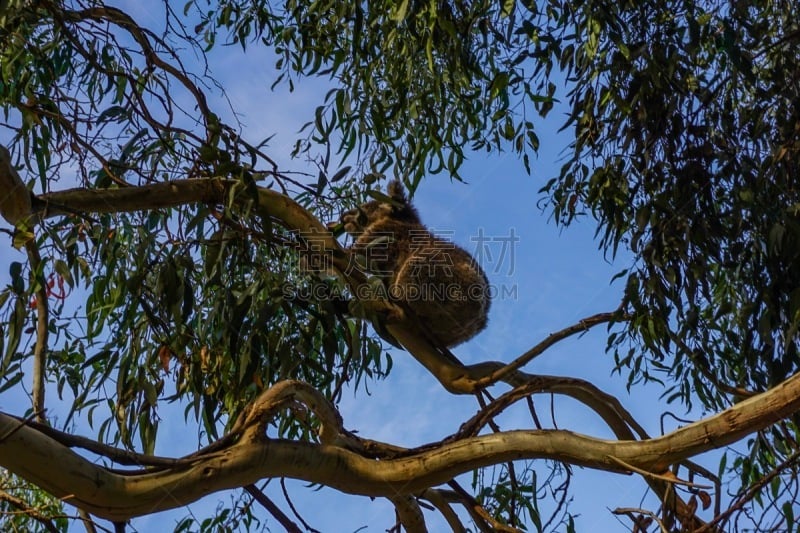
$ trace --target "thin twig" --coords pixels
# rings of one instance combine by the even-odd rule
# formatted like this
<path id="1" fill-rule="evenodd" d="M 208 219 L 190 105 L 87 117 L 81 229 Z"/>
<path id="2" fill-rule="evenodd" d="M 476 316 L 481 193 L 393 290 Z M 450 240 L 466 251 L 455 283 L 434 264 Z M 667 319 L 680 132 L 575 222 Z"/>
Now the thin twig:
<path id="1" fill-rule="evenodd" d="M 97 530 L 93 521 L 89 513 L 84 510 L 79 508 L 78 510 L 78 514 L 82 522 L 87 533 L 97 533 Z"/>
<path id="2" fill-rule="evenodd" d="M 0 501 L 3 501 L 17 508 L 24 514 L 40 523 L 48 531 L 52 533 L 58 533 L 59 529 L 54 524 L 50 518 L 46 516 L 38 510 L 28 505 L 25 501 L 10 494 L 0 489 Z"/>
<path id="3" fill-rule="evenodd" d="M 742 509 L 745 504 L 753 499 L 762 488 L 770 483 L 775 477 L 779 475 L 788 467 L 797 462 L 800 457 L 800 449 L 791 455 L 784 461 L 778 465 L 769 473 L 755 483 L 724 512 L 716 516 L 709 522 L 695 532 L 700 533 L 711 530 L 726 520 L 735 512 Z"/>
<path id="4" fill-rule="evenodd" d="M 30 271 L 31 285 L 36 288 L 34 295 L 37 314 L 36 342 L 34 348 L 32 396 L 32 406 L 38 423 L 46 424 L 45 409 L 45 378 L 47 361 L 48 339 L 48 329 L 49 315 L 47 290 L 43 270 L 43 264 L 37 243 L 33 238 L 26 243 L 26 248 L 30 264 Z"/>
<path id="5" fill-rule="evenodd" d="M 244 489 L 246 491 L 271 514 L 275 517 L 282 526 L 290 533 L 302 533 L 302 530 L 284 513 L 261 491 L 254 485 L 250 484 L 245 486 Z"/>
<path id="6" fill-rule="evenodd" d="M 702 485 L 682 480 L 672 475 L 666 475 L 653 473 L 633 466 L 618 458 L 613 456 L 607 456 L 610 460 L 631 471 L 639 474 L 644 477 L 675 485 L 681 485 L 693 488 L 702 489 L 712 489 L 713 487 L 709 485 Z"/>
<path id="7" fill-rule="evenodd" d="M 287 503 L 295 516 L 302 524 L 306 529 L 312 533 L 321 533 L 321 532 L 312 527 L 304 520 L 295 507 L 290 498 L 285 483 L 285 478 L 280 478 L 280 484 L 282 489 L 283 495 Z"/>
<path id="8" fill-rule="evenodd" d="M 665 525 L 653 512 L 644 509 L 632 508 L 619 508 L 612 511 L 613 514 L 621 515 L 623 514 L 629 516 L 634 523 L 635 528 L 634 531 L 639 531 L 646 532 L 647 528 L 641 523 L 641 516 L 639 517 L 633 516 L 636 514 L 646 516 L 657 523 L 662 533 L 669 533 L 669 529 Z"/>
<path id="9" fill-rule="evenodd" d="M 617 320 L 621 321 L 628 320 L 628 316 L 617 311 L 596 314 L 581 320 L 577 323 L 552 334 L 510 363 L 498 369 L 486 376 L 476 380 L 479 387 L 486 387 L 504 379 L 514 373 L 550 347 L 559 342 L 577 333 L 583 333 L 597 325 Z"/>

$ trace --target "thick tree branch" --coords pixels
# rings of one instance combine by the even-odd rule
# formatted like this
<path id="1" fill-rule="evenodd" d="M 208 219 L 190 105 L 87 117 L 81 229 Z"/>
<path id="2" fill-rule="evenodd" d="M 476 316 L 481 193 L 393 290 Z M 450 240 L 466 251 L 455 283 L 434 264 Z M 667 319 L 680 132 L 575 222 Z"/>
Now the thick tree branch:
<path id="1" fill-rule="evenodd" d="M 99 190 L 75 189 L 43 195 L 40 199 L 46 208 L 39 214 L 43 217 L 67 214 L 73 211 L 90 213 L 139 211 L 198 203 L 222 204 L 232 196 L 239 202 L 249 202 L 257 198 L 259 214 L 277 220 L 288 229 L 307 235 L 313 235 L 315 244 L 330 252 L 342 276 L 356 295 L 362 293 L 357 289 L 367 281 L 352 269 L 348 270 L 344 253 L 337 241 L 319 221 L 298 204 L 283 194 L 259 187 L 256 198 L 238 181 L 208 178 L 210 179 L 182 180 L 132 188 Z M 471 393 L 500 379 L 514 386 L 530 387 L 532 383 L 541 383 L 541 391 L 555 392 L 568 395 L 582 402 L 597 412 L 614 431 L 619 438 L 634 438 L 631 429 L 641 438 L 646 434 L 615 398 L 605 394 L 586 382 L 562 378 L 530 376 L 517 369 L 557 341 L 593 326 L 614 319 L 614 312 L 596 315 L 552 335 L 508 365 L 498 362 L 486 362 L 470 366 L 463 365 L 448 351 L 436 347 L 420 334 L 419 324 L 414 323 L 414 317 L 405 315 L 398 307 L 388 301 L 365 301 L 372 311 L 390 318 L 386 325 L 387 330 L 396 339 L 452 393 L 460 394 Z"/>
<path id="2" fill-rule="evenodd" d="M 400 309 L 388 302 L 370 301 L 371 309 L 392 318 L 387 325 L 387 330 L 451 392 L 461 394 L 471 393 L 500 379 L 514 386 L 530 383 L 530 377 L 517 369 L 557 341 L 590 327 L 614 319 L 614 313 L 605 313 L 593 316 L 550 336 L 509 365 L 498 362 L 487 362 L 465 367 L 453 355 L 434 346 L 420 333 L 412 317 L 406 317 Z M 41 215 L 45 217 L 68 214 L 73 211 L 90 213 L 138 211 L 178 206 L 200 202 L 217 204 L 224 203 L 233 188 L 241 187 L 242 191 L 234 196 L 243 202 L 253 199 L 239 181 L 211 179 L 182 180 L 146 186 L 120 189 L 75 189 L 47 194 L 39 198 L 46 207 Z M 259 188 L 257 199 L 260 212 L 279 221 L 288 229 L 296 231 L 302 235 L 313 235 L 316 244 L 331 252 L 335 266 L 339 260 L 340 271 L 345 271 L 347 266 L 345 255 L 338 242 L 319 221 L 293 200 L 273 190 Z M 349 269 L 343 277 L 348 284 L 356 289 L 366 281 L 353 269 Z M 595 391 L 575 393 L 580 401 L 591 400 L 590 406 L 596 408 Z M 617 403 L 611 409 L 629 425 L 633 424 L 632 418 L 627 417 Z"/>
<path id="3" fill-rule="evenodd" d="M 319 418 L 321 425 L 319 432 L 320 439 L 323 444 L 334 444 L 340 436 L 343 430 L 343 423 L 340 415 L 325 397 L 317 390 L 305 383 L 290 380 L 277 383 L 258 397 L 246 411 L 245 416 L 235 425 L 233 433 L 241 431 L 243 438 L 253 441 L 260 440 L 263 433 L 262 427 L 272 418 L 276 411 L 291 401 L 296 401 L 307 407 Z"/>
<path id="4" fill-rule="evenodd" d="M 399 521 L 407 533 L 427 533 L 428 530 L 422 512 L 418 503 L 414 497 L 409 494 L 392 496 L 388 498 L 394 506 Z"/>
<path id="5" fill-rule="evenodd" d="M 506 461 L 545 458 L 603 470 L 622 472 L 621 463 L 649 472 L 663 472 L 672 464 L 703 452 L 730 444 L 800 410 L 800 377 L 798 373 L 770 391 L 746 400 L 716 415 L 683 427 L 663 436 L 643 441 L 607 441 L 560 430 L 540 431 L 513 431 L 467 438 L 402 458 L 374 460 L 335 445 L 264 439 L 255 442 L 245 438 L 226 449 L 193 459 L 192 463 L 168 470 L 128 475 L 113 473 L 78 455 L 51 438 L 27 426 L 19 427 L 19 420 L 0 414 L 0 465 L 62 499 L 103 518 L 121 520 L 187 504 L 213 492 L 247 485 L 267 477 L 288 477 L 329 486 L 347 493 L 394 498 L 398 494 L 414 493 L 445 483 L 461 473 Z"/>
<path id="6" fill-rule="evenodd" d="M 127 212 L 179 206 L 198 202 L 224 204 L 232 198 L 235 203 L 256 203 L 255 213 L 276 220 L 288 229 L 303 235 L 313 235 L 315 245 L 320 245 L 324 251 L 331 252 L 333 263 L 355 294 L 366 279 L 351 269 L 347 270 L 346 256 L 336 240 L 318 220 L 287 196 L 268 189 L 246 189 L 241 182 L 214 178 L 189 180 L 181 180 L 134 188 L 98 190 L 78 189 L 47 194 L 38 199 L 46 207 L 36 213 L 42 218 L 75 212 Z M 363 302 L 372 313 L 386 317 L 386 330 L 398 341 L 450 391 L 457 394 L 472 393 L 499 379 L 515 387 L 528 387 L 542 379 L 547 381 L 541 390 L 565 394 L 577 399 L 596 411 L 621 439 L 635 439 L 634 432 L 643 438 L 644 432 L 615 398 L 603 394 L 594 387 L 584 382 L 562 378 L 532 376 L 517 369 L 555 342 L 595 324 L 613 320 L 613 314 L 599 315 L 552 335 L 510 365 L 498 362 L 486 362 L 465 367 L 449 351 L 434 346 L 420 332 L 420 325 L 415 323 L 414 316 L 404 314 L 398 306 L 386 301 Z M 650 483 L 658 494 L 666 494 L 666 485 L 651 479 Z M 639 462 L 627 462 L 620 457 L 624 463 L 641 469 Z M 612 470 L 621 468 L 617 462 Z M 576 464 L 582 464 L 576 457 Z"/>

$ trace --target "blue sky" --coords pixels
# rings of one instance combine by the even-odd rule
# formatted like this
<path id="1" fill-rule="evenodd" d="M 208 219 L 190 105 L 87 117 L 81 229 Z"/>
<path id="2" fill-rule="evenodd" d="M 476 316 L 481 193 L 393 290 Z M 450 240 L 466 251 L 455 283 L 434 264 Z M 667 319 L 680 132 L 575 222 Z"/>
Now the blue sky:
<path id="1" fill-rule="evenodd" d="M 482 230 L 486 236 L 507 237 L 513 232 L 520 239 L 514 248 L 513 262 L 485 265 L 491 284 L 515 290 L 515 296 L 494 300 L 487 329 L 469 342 L 452 350 L 466 364 L 486 360 L 510 361 L 550 334 L 594 313 L 614 310 L 622 295 L 623 283 L 609 284 L 613 275 L 627 266 L 630 259 L 624 256 L 611 265 L 597 248 L 591 219 L 564 230 L 555 226 L 537 206 L 539 188 L 560 168 L 559 157 L 568 139 L 556 133 L 565 116 L 557 110 L 538 124 L 541 147 L 539 157 L 532 159 L 532 175 L 527 175 L 521 162 L 510 154 L 472 154 L 462 172 L 467 184 L 451 183 L 445 175 L 431 176 L 420 185 L 414 200 L 427 226 L 445 232 L 469 251 L 475 247 L 470 238 Z M 366 437 L 411 447 L 440 439 L 457 430 L 478 408 L 473 397 L 453 397 L 407 353 L 395 350 L 393 373 L 384 381 L 370 383 L 371 395 L 346 393 L 340 408 L 346 427 Z M 312 117 L 314 107 L 320 103 L 325 85 L 312 79 L 298 80 L 294 94 L 282 86 L 270 92 L 275 73 L 271 56 L 253 46 L 244 56 L 239 46 L 215 48 L 209 59 L 211 74 L 222 83 L 228 98 L 244 125 L 244 136 L 253 142 L 276 133 L 267 151 L 286 170 L 311 170 L 301 162 L 288 158 L 300 125 Z M 583 336 L 563 342 L 532 362 L 525 371 L 584 378 L 619 398 L 651 435 L 660 435 L 659 416 L 666 407 L 658 399 L 660 389 L 638 387 L 627 393 L 624 376 L 612 375 L 613 357 L 604 353 L 606 330 L 602 327 Z M 652 497 L 641 503 L 647 485 L 639 478 L 576 468 L 572 483 L 573 511 L 581 514 L 577 521 L 578 531 L 630 531 L 629 521 L 613 517 L 608 510 L 618 507 L 657 507 Z M 384 531 L 394 523 L 394 512 L 385 500 L 343 495 L 330 489 L 308 490 L 300 483 L 289 483 L 293 502 L 307 521 L 320 531 Z M 194 426 L 184 424 L 182 409 L 163 407 L 157 454 L 176 456 L 194 451 Z M 558 427 L 601 438 L 614 438 L 601 419 L 572 400 L 557 399 L 554 410 Z M 200 518 L 210 515 L 219 501 L 228 502 L 229 496 L 221 492 L 184 508 L 135 520 L 134 525 L 138 531 L 164 530 L 190 511 Z M 0 394 L 0 409 L 20 415 L 30 403 L 18 389 Z M 160 11 L 148 12 L 146 4 L 129 3 L 126 7 L 140 23 L 159 29 Z M 8 283 L 8 263 L 20 257 L 7 240 L 0 245 L 0 287 Z M 498 419 L 503 429 L 532 428 L 529 416 L 517 409 Z M 267 492 L 284 510 L 288 510 L 275 480 Z M 228 109 L 221 94 L 211 92 L 210 104 L 222 113 Z M 55 413 L 67 409 L 51 390 L 48 407 Z M 448 531 L 446 525 L 428 512 L 430 531 Z M 540 416 L 549 413 L 549 396 L 536 397 Z M 716 472 L 716 459 L 701 463 Z"/>

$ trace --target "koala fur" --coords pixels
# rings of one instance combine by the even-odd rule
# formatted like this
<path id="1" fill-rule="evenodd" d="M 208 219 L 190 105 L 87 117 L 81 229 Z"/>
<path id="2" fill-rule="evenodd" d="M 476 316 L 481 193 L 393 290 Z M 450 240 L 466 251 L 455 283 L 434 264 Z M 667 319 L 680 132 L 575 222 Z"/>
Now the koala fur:
<path id="1" fill-rule="evenodd" d="M 399 180 L 389 182 L 387 192 L 391 202 L 374 200 L 343 214 L 341 221 L 346 231 L 354 237 L 350 252 L 366 259 L 367 270 L 384 281 L 390 299 L 402 302 L 428 330 L 437 344 L 448 348 L 466 341 L 485 328 L 490 304 L 489 284 L 484 272 L 470 254 L 453 243 L 435 236 L 423 225 L 415 208 L 410 204 Z"/>

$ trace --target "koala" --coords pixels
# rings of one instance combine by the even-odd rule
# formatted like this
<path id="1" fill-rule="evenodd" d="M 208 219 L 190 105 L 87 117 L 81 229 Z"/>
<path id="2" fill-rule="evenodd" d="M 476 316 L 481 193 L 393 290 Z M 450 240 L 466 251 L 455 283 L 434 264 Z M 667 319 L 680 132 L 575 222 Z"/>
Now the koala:
<path id="1" fill-rule="evenodd" d="M 390 300 L 402 302 L 428 330 L 437 345 L 449 348 L 468 340 L 486 327 L 490 302 L 489 285 L 485 273 L 469 253 L 453 243 L 435 236 L 422 223 L 416 209 L 410 203 L 399 180 L 389 182 L 387 189 L 389 201 L 370 201 L 342 215 L 341 222 L 344 228 L 355 239 L 349 249 L 355 257 L 366 260 L 365 270 L 382 279 Z"/>

